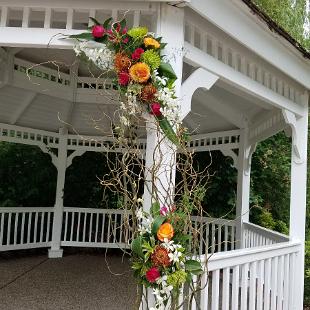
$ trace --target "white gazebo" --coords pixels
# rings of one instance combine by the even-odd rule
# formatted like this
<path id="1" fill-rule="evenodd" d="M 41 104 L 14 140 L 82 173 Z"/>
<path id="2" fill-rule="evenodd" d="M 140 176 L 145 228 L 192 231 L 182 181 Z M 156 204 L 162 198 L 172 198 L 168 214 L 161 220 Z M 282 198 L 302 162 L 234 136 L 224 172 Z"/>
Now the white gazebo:
<path id="1" fill-rule="evenodd" d="M 41 247 L 50 247 L 49 258 L 61 257 L 64 246 L 99 247 L 128 247 L 129 232 L 119 224 L 126 217 L 122 210 L 89 209 L 82 206 L 71 208 L 63 206 L 63 194 L 66 170 L 74 158 L 88 151 L 121 153 L 122 149 L 110 149 L 111 137 L 100 136 L 94 125 L 107 126 L 98 120 L 98 107 L 106 113 L 113 113 L 116 104 L 108 97 L 102 97 L 99 90 L 108 89 L 113 98 L 113 81 L 93 79 L 82 63 L 76 63 L 70 40 L 61 40 L 62 34 L 76 34 L 87 27 L 89 15 L 101 20 L 111 16 L 118 20 L 125 12 L 130 25 L 143 25 L 162 36 L 169 45 L 168 53 L 178 76 L 177 92 L 182 101 L 182 115 L 185 125 L 195 132 L 187 146 L 196 152 L 220 150 L 224 155 L 232 157 L 238 174 L 236 221 L 192 217 L 202 240 L 200 250 L 201 255 L 210 247 L 213 252 L 202 280 L 209 278 L 208 285 L 201 291 L 199 301 L 201 309 L 243 309 L 270 309 L 301 310 L 303 306 L 304 250 L 306 195 L 308 108 L 310 81 L 310 55 L 287 40 L 288 36 L 268 24 L 268 19 L 248 5 L 250 1 L 232 0 L 150 1 L 58 0 L 50 1 L 26 0 L 0 0 L 0 140 L 37 146 L 50 155 L 58 172 L 55 206 L 43 206 L 39 208 L 0 208 L 0 251 Z M 249 223 L 249 199 L 251 158 L 257 143 L 283 130 L 292 137 L 291 176 L 290 233 L 286 236 Z M 152 165 L 151 157 L 154 147 L 153 133 L 149 132 L 141 141 L 141 150 L 145 153 L 146 165 Z M 50 61 L 63 62 L 58 71 Z"/>

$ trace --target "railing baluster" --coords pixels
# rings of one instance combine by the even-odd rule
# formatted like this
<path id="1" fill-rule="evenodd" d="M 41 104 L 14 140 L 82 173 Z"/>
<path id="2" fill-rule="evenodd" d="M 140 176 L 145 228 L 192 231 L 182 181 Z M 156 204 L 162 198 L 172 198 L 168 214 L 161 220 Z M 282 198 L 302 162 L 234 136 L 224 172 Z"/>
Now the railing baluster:
<path id="1" fill-rule="evenodd" d="M 40 212 L 41 216 L 40 229 L 40 233 L 39 242 L 42 243 L 43 239 L 43 233 L 45 217 L 45 212 Z"/>
<path id="2" fill-rule="evenodd" d="M 248 298 L 248 278 L 249 264 L 245 263 L 247 264 L 243 264 L 241 268 L 241 310 L 247 310 Z"/>
<path id="3" fill-rule="evenodd" d="M 71 217 L 71 223 L 70 238 L 70 242 L 74 241 L 73 240 L 74 227 L 75 219 L 75 213 L 74 211 L 70 213 L 72 214 Z"/>
<path id="4" fill-rule="evenodd" d="M 47 221 L 47 227 L 46 240 L 44 241 L 48 242 L 50 241 L 49 239 L 50 235 L 51 221 L 51 214 L 53 214 L 52 212 L 48 212 Z"/>
<path id="5" fill-rule="evenodd" d="M 263 308 L 263 298 L 264 280 L 264 270 L 265 260 L 261 260 L 258 264 L 258 273 L 257 271 L 258 276 L 257 293 L 257 310 L 262 310 Z"/>
<path id="6" fill-rule="evenodd" d="M 257 262 L 255 261 L 250 264 L 250 283 L 249 292 L 249 309 L 251 309 L 255 310 L 256 306 L 256 298 L 257 300 L 256 294 L 257 286 L 256 282 L 257 276 Z"/>
<path id="7" fill-rule="evenodd" d="M 18 223 L 19 213 L 17 213 L 19 212 L 15 213 L 14 224 L 14 245 L 18 244 L 17 243 L 17 237 L 18 227 Z"/>
<path id="8" fill-rule="evenodd" d="M 64 220 L 65 225 L 64 236 L 64 241 L 67 241 L 67 237 L 68 223 L 68 218 L 69 212 L 65 211 L 64 214 L 65 222 Z"/>
<path id="9" fill-rule="evenodd" d="M 92 229 L 93 217 L 93 213 L 90 214 L 90 218 L 89 231 L 88 242 L 92 242 Z"/>
<path id="10" fill-rule="evenodd" d="M 290 277 L 289 278 L 290 272 L 290 264 L 289 266 L 290 259 L 290 255 L 288 254 L 286 254 L 284 258 L 284 289 L 283 293 L 284 297 L 283 302 L 283 309 L 285 310 L 289 310 L 289 302 L 288 304 L 289 299 L 289 295 Z"/>
<path id="11" fill-rule="evenodd" d="M 25 212 L 22 212 L 22 216 L 21 229 L 21 235 L 20 244 L 24 244 L 24 234 L 25 218 Z M 1 246 L 1 242 L 0 240 L 0 244 Z"/>
<path id="12" fill-rule="evenodd" d="M 283 310 L 283 289 L 284 291 L 283 284 L 284 274 L 285 270 L 284 265 L 284 257 L 285 256 L 281 255 L 278 260 L 278 278 L 277 283 L 278 281 L 277 301 L 277 310 Z"/>
<path id="13" fill-rule="evenodd" d="M 233 267 L 233 271 L 232 288 L 232 306 L 231 310 L 238 310 L 239 300 L 239 267 L 238 265 Z"/>
<path id="14" fill-rule="evenodd" d="M 230 278 L 230 268 L 228 267 L 223 269 L 223 276 L 222 293 L 222 310 L 229 310 L 229 300 L 230 294 L 229 290 Z"/>
<path id="15" fill-rule="evenodd" d="M 264 284 L 264 310 L 269 310 L 270 308 L 270 284 L 271 276 L 270 278 L 271 272 L 271 259 L 269 259 L 265 261 L 265 265 Z"/>
<path id="16" fill-rule="evenodd" d="M 98 241 L 98 233 L 99 219 L 99 214 L 101 213 L 96 213 L 96 224 L 95 233 L 95 237 L 94 239 L 96 239 L 93 241 L 97 243 Z"/>
<path id="17" fill-rule="evenodd" d="M 34 231 L 33 242 L 36 243 L 37 241 L 37 232 L 38 216 L 38 212 L 35 212 L 35 216 Z"/>
<path id="18" fill-rule="evenodd" d="M 218 310 L 219 308 L 219 271 L 221 270 L 216 270 L 212 272 L 212 304 L 211 309 L 214 310 Z"/>
<path id="19" fill-rule="evenodd" d="M 82 241 L 85 242 L 86 228 L 86 221 L 87 213 L 85 212 L 83 212 L 84 216 L 83 229 L 83 237 Z"/>
<path id="20" fill-rule="evenodd" d="M 272 262 L 271 281 L 271 305 L 270 309 L 272 310 L 276 310 L 277 301 L 278 283 L 277 284 L 278 278 L 278 257 L 274 257 L 273 259 L 272 257 Z"/>
<path id="21" fill-rule="evenodd" d="M 8 226 L 7 239 L 7 243 L 5 244 L 10 245 L 10 240 L 11 242 L 10 238 L 11 230 L 11 222 L 12 214 L 10 211 L 8 221 Z"/>
<path id="22" fill-rule="evenodd" d="M 105 224 L 105 219 L 106 213 L 104 213 L 102 215 L 103 217 L 102 222 L 102 226 L 101 239 L 101 243 L 105 242 L 104 241 Z"/>
<path id="23" fill-rule="evenodd" d="M 76 241 L 79 242 L 80 238 L 80 225 L 81 217 L 81 213 L 82 212 L 78 211 L 78 221 L 77 228 L 76 237 Z"/>

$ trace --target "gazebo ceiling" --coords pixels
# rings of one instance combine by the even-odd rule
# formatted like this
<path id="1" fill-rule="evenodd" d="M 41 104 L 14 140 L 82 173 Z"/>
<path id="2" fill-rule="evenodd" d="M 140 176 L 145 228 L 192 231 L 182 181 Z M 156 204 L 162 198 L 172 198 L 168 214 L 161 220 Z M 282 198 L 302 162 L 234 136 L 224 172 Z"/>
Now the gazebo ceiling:
<path id="1" fill-rule="evenodd" d="M 109 98 L 91 89 L 81 89 L 84 95 L 78 101 L 68 100 L 73 97 L 73 87 L 60 85 L 56 83 L 49 88 L 42 85 L 35 85 L 36 80 L 29 80 L 26 74 L 22 77 L 19 71 L 19 84 L 14 83 L 14 76 L 11 83 L 0 89 L 0 122 L 10 124 L 55 132 L 58 132 L 60 127 L 67 126 L 71 133 L 95 136 L 108 133 L 113 116 L 118 107 L 113 101 L 113 93 Z M 185 119 L 185 123 L 193 133 L 206 133 L 236 129 L 245 127 L 245 121 L 250 121 L 270 108 L 267 104 L 237 89 L 220 79 L 209 91 L 198 89 L 194 94 L 192 101 L 192 111 Z M 31 48 L 18 51 L 16 58 L 34 65 L 42 63 L 41 67 L 34 68 L 47 68 L 55 70 L 56 75 L 55 65 L 50 62 L 55 61 L 60 65 L 59 69 L 69 80 L 70 68 L 77 61 L 73 51 L 56 49 L 38 49 Z M 90 71 L 86 64 L 80 63 L 78 67 L 78 78 L 90 77 Z M 185 63 L 183 74 L 185 78 L 195 69 Z M 92 93 L 92 98 L 88 95 Z"/>

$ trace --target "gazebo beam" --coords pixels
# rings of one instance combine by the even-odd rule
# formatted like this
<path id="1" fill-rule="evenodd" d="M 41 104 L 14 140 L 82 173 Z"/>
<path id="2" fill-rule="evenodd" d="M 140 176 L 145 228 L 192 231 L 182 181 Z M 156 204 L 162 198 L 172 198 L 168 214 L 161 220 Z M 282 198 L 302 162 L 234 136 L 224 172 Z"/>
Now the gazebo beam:
<path id="1" fill-rule="evenodd" d="M 186 62 L 196 67 L 202 67 L 214 74 L 219 76 L 221 79 L 243 91 L 277 108 L 286 109 L 289 111 L 294 113 L 298 117 L 303 117 L 303 107 L 284 97 L 276 93 L 269 89 L 221 62 L 215 59 L 201 50 L 197 48 L 186 42 L 185 43 L 185 47 L 186 53 L 184 57 Z"/>

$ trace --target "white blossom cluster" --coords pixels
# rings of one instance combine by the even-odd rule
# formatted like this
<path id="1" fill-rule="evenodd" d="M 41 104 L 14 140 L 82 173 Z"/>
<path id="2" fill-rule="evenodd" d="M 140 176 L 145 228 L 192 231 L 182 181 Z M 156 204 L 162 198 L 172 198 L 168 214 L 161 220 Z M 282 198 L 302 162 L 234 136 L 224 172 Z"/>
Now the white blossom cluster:
<path id="1" fill-rule="evenodd" d="M 142 235 L 146 233 L 151 233 L 151 228 L 153 220 L 152 216 L 143 212 L 142 208 L 141 208 L 137 210 L 136 215 L 139 223 L 138 226 L 138 230 L 141 236 Z"/>
<path id="2" fill-rule="evenodd" d="M 155 70 L 152 77 L 156 82 L 162 86 L 158 88 L 157 95 L 158 100 L 162 102 L 163 107 L 160 110 L 164 117 L 166 117 L 173 127 L 177 127 L 181 124 L 180 115 L 180 104 L 179 99 L 175 97 L 174 90 L 167 87 L 166 88 L 168 79 L 165 77 L 161 77 L 159 76 L 157 71 Z"/>
<path id="3" fill-rule="evenodd" d="M 175 244 L 173 240 L 170 241 L 166 238 L 165 238 L 163 243 L 161 245 L 169 251 L 168 257 L 169 256 L 171 262 L 175 263 L 179 263 L 181 261 L 179 260 L 183 258 L 182 246 L 179 244 Z"/>
<path id="4" fill-rule="evenodd" d="M 159 288 L 153 289 L 153 293 L 155 297 L 155 305 L 149 310 L 163 310 L 165 309 L 165 305 L 164 302 L 168 300 L 170 296 L 171 291 L 173 290 L 173 286 L 167 284 L 167 276 L 165 275 L 161 277 L 155 282 L 158 284 Z"/>
<path id="5" fill-rule="evenodd" d="M 95 42 L 82 41 L 80 41 L 74 46 L 74 50 L 77 56 L 79 56 L 83 54 L 99 68 L 99 69 L 104 70 L 109 70 L 113 69 L 114 57 L 114 52 L 109 49 L 105 44 L 99 44 Z"/>
<path id="6" fill-rule="evenodd" d="M 166 87 L 158 90 L 157 95 L 158 100 L 162 102 L 164 104 L 163 105 L 160 110 L 164 117 L 166 117 L 169 122 L 174 126 L 178 126 L 181 122 L 180 117 L 180 106 L 178 98 L 176 98 L 175 99 L 173 90 L 170 89 Z"/>

